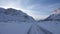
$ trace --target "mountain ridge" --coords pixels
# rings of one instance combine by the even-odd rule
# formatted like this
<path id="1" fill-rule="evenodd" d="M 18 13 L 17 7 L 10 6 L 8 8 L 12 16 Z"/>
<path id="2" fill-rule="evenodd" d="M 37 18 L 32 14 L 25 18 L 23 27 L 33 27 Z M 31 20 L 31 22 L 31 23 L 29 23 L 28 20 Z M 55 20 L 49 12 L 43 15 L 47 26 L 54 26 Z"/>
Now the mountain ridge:
<path id="1" fill-rule="evenodd" d="M 57 9 L 53 11 L 53 14 L 52 14 L 47 18 L 45 20 L 49 21 L 47 20 L 56 21 L 60 21 L 60 8 Z"/>
<path id="2" fill-rule="evenodd" d="M 11 8 L 6 9 L 2 8 L 0 8 L 0 21 L 14 21 L 27 22 L 34 22 L 35 21 L 34 18 L 28 15 L 20 10 L 18 10 Z"/>

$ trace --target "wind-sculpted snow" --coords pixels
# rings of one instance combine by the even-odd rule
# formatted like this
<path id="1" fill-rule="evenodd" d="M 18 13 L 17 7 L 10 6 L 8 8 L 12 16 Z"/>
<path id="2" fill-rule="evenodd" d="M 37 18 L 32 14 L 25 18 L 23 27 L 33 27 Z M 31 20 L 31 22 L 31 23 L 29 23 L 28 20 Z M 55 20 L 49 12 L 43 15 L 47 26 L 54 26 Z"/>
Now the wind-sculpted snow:
<path id="1" fill-rule="evenodd" d="M 39 26 L 33 23 L 19 23 L 21 24 L 17 23 L 6 23 L 2 22 L 1 24 L 0 22 L 0 34 L 52 34 L 52 33 Z"/>

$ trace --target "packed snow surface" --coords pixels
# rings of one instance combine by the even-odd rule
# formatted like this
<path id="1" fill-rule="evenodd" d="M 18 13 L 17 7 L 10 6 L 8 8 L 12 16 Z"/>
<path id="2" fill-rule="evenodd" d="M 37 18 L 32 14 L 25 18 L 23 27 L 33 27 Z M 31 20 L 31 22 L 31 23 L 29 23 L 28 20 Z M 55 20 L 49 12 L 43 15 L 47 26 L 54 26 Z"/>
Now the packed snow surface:
<path id="1" fill-rule="evenodd" d="M 11 22 L 7 23 L 6 21 L 6 23 L 2 22 L 0 22 L 0 34 L 52 34 L 50 31 L 46 30 L 35 23 L 15 23 Z"/>

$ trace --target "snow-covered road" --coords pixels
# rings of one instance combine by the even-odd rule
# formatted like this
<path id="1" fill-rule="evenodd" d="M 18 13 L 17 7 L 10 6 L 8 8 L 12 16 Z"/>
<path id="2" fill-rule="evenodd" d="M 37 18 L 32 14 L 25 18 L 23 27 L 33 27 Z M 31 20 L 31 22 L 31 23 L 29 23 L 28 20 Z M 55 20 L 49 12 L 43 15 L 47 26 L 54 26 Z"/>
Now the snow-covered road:
<path id="1" fill-rule="evenodd" d="M 36 23 L 19 23 L 21 24 L 17 23 L 0 23 L 0 34 L 53 34 L 47 30 L 44 30 L 46 29 L 39 27 L 41 26 L 36 25 Z"/>

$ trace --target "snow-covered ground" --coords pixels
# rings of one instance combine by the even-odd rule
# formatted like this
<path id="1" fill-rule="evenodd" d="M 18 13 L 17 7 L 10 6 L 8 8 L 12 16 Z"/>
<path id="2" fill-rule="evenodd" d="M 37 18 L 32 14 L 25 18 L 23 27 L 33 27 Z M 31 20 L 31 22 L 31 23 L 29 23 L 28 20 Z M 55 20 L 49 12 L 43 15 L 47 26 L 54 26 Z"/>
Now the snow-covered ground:
<path id="1" fill-rule="evenodd" d="M 41 27 L 42 27 L 47 30 L 53 33 L 54 34 L 60 34 L 60 21 L 42 21 L 44 22 L 40 21 L 42 22 L 36 23 Z"/>
<path id="2" fill-rule="evenodd" d="M 24 22 L 20 23 L 8 22 L 0 22 L 0 34 L 52 34 L 50 31 L 46 30 L 43 28 L 39 26 L 35 23 L 22 23 Z"/>
<path id="3" fill-rule="evenodd" d="M 15 23 L 0 23 L 0 34 L 27 34 L 27 32 L 31 25 L 31 23 L 27 23 L 29 24 L 25 23 L 19 23 L 21 24 Z"/>

